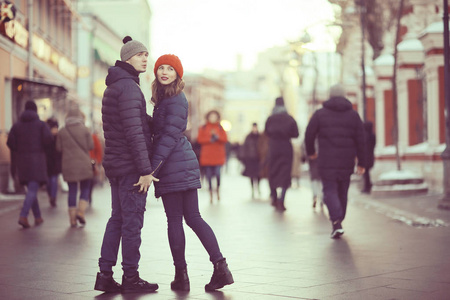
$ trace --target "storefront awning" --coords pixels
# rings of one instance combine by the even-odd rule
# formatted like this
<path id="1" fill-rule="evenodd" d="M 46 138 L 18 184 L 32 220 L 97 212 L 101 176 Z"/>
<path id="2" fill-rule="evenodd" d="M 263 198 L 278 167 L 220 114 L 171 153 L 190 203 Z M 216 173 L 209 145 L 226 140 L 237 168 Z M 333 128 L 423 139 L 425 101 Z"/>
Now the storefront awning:
<path id="1" fill-rule="evenodd" d="M 45 80 L 37 79 L 13 78 L 12 82 L 14 92 L 19 93 L 23 93 L 27 95 L 29 99 L 40 98 L 46 98 L 63 99 L 66 97 L 68 90 L 64 86 L 49 82 Z"/>

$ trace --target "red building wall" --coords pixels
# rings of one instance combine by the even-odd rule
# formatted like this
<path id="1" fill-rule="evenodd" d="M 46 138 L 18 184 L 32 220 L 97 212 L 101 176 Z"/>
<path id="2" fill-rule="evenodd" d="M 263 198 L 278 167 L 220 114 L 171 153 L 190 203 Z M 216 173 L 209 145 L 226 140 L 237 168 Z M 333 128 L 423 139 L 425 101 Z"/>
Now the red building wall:
<path id="1" fill-rule="evenodd" d="M 384 93 L 384 105 L 385 127 L 385 144 L 386 146 L 393 145 L 394 143 L 393 135 L 394 125 L 393 103 L 393 95 L 391 90 L 385 90 Z"/>
<path id="2" fill-rule="evenodd" d="M 424 121 L 423 112 L 424 114 L 423 105 L 423 100 L 422 81 L 415 79 L 411 80 L 408 80 L 407 84 L 408 92 L 408 99 L 409 103 L 408 108 L 408 117 L 409 125 L 408 123 L 409 139 L 409 145 L 415 145 L 424 142 Z"/>

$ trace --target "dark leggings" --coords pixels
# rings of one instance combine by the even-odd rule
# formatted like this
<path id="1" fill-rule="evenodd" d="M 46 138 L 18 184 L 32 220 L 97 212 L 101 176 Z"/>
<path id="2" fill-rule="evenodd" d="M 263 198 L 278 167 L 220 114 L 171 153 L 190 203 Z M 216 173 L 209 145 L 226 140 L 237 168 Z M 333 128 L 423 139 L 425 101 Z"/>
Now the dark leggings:
<path id="1" fill-rule="evenodd" d="M 185 219 L 187 225 L 193 230 L 200 240 L 210 257 L 210 261 L 213 263 L 220 261 L 223 257 L 220 251 L 218 243 L 214 233 L 210 226 L 202 219 L 199 211 L 197 190 L 190 190 L 186 191 L 170 193 L 162 195 L 162 198 L 168 222 L 168 235 L 170 247 L 174 262 L 175 267 L 180 268 L 186 267 L 185 252 L 185 237 L 182 220 Z"/>

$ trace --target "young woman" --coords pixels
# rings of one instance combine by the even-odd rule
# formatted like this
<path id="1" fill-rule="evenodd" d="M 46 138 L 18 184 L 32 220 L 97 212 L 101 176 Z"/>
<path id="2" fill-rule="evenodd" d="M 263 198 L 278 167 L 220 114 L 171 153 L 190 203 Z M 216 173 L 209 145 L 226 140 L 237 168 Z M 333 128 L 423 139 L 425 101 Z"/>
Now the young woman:
<path id="1" fill-rule="evenodd" d="M 214 266 L 214 270 L 211 280 L 205 287 L 208 292 L 233 283 L 233 278 L 225 259 L 221 254 L 217 240 L 211 228 L 202 218 L 199 211 L 197 189 L 201 187 L 200 180 L 199 164 L 190 143 L 182 133 L 186 130 L 188 113 L 188 103 L 183 92 L 184 84 L 183 77 L 183 68 L 181 62 L 177 56 L 169 54 L 159 57 L 155 64 L 154 71 L 156 78 L 152 85 L 152 101 L 155 105 L 153 115 L 153 152 L 151 162 L 154 169 L 153 176 L 159 178 L 159 182 L 155 182 L 155 197 L 162 198 L 168 222 L 168 236 L 175 267 L 175 278 L 171 285 L 172 290 L 188 291 L 190 287 L 185 256 L 185 236 L 182 222 L 183 216 L 188 225 L 196 234 L 207 251 Z"/>
<path id="2" fill-rule="evenodd" d="M 201 145 L 200 156 L 200 164 L 204 169 L 209 185 L 210 201 L 212 204 L 213 200 L 212 178 L 216 177 L 216 187 L 217 199 L 220 200 L 219 187 L 220 189 L 220 179 L 221 167 L 226 163 L 226 151 L 227 135 L 220 123 L 220 115 L 218 111 L 213 110 L 206 113 L 206 124 L 200 127 L 198 133 L 197 142 Z"/>

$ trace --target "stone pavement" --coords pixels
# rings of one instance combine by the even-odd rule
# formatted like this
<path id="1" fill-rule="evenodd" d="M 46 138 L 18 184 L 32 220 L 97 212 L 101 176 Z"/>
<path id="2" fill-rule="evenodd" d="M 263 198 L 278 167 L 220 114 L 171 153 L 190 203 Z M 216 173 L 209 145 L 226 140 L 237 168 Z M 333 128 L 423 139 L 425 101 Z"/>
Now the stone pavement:
<path id="1" fill-rule="evenodd" d="M 329 239 L 331 228 L 325 211 L 311 209 L 311 193 L 307 179 L 302 180 L 300 188 L 288 190 L 285 213 L 275 212 L 267 199 L 250 200 L 249 180 L 240 176 L 234 164 L 228 174 L 224 174 L 220 202 L 209 203 L 207 190 L 199 190 L 201 214 L 214 230 L 235 279 L 235 284 L 213 293 L 204 293 L 204 284 L 209 281 L 212 271 L 206 252 L 192 231 L 186 226 L 188 272 L 191 280 L 191 292 L 178 294 L 169 289 L 174 271 L 166 234 L 166 222 L 162 202 L 149 195 L 142 238 L 140 272 L 144 279 L 160 284 L 157 293 L 136 295 L 104 294 L 93 290 L 102 235 L 110 210 L 108 186 L 95 190 L 93 204 L 87 215 L 87 227 L 71 229 L 68 222 L 66 194 L 60 194 L 57 209 L 51 209 L 44 194 L 39 198 L 45 221 L 43 225 L 22 231 L 17 224 L 18 206 L 11 210 L 0 210 L 0 299 L 160 299 L 325 299 L 450 299 L 450 226 L 412 226 L 389 215 L 373 203 L 390 204 L 359 195 L 353 187 L 347 218 L 343 224 L 346 232 L 340 241 Z M 120 262 L 115 268 L 115 276 L 120 282 L 121 273 Z M 268 198 L 267 182 L 262 180 L 262 193 Z"/>

